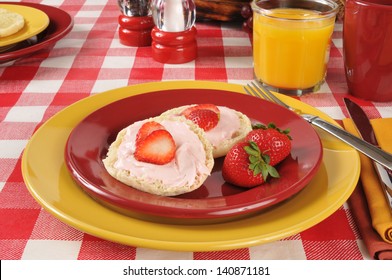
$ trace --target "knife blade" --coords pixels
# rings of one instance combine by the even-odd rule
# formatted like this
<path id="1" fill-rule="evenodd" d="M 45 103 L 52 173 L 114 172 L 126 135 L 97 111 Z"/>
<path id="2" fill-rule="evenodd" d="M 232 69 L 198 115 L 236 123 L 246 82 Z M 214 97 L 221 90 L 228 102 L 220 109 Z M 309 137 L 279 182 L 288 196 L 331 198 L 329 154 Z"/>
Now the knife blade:
<path id="1" fill-rule="evenodd" d="M 350 116 L 354 123 L 356 128 L 362 139 L 375 146 L 379 147 L 374 131 L 369 119 L 366 114 L 360 106 L 348 98 L 344 98 L 345 104 Z M 382 166 L 378 162 L 373 161 L 374 166 L 376 173 L 378 176 L 391 212 L 392 212 L 392 171 Z"/>

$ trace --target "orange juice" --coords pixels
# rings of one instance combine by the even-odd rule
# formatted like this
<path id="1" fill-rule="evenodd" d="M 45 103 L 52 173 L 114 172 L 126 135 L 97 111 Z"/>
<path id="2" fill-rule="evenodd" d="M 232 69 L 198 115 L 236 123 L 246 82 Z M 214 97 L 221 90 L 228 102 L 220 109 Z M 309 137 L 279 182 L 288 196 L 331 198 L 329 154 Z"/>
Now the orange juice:
<path id="1" fill-rule="evenodd" d="M 253 19 L 253 47 L 254 69 L 256 78 L 266 84 L 279 89 L 307 89 L 315 87 L 321 84 L 325 78 L 327 65 L 329 57 L 329 51 L 331 36 L 333 32 L 335 16 L 326 17 L 322 15 L 317 11 L 293 8 L 276 8 L 269 11 L 267 15 L 258 12 L 254 12 Z"/>

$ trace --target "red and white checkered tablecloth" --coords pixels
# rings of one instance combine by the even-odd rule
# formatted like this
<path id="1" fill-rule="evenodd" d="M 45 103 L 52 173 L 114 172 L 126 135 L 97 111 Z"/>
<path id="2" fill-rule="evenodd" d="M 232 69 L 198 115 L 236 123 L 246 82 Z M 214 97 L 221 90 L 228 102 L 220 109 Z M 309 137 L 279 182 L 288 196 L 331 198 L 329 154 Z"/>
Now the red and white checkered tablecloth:
<path id="1" fill-rule="evenodd" d="M 205 80 L 245 84 L 253 78 L 251 41 L 248 34 L 242 31 L 240 23 L 197 22 L 198 57 L 195 61 L 178 65 L 162 64 L 152 60 L 150 47 L 139 48 L 123 46 L 119 43 L 117 18 L 120 12 L 116 1 L 80 0 L 61 0 L 45 1 L 33 0 L 32 2 L 53 5 L 69 13 L 74 19 L 74 26 L 71 32 L 52 47 L 37 52 L 27 57 L 0 65 L 0 249 L 0 259 L 93 259 L 194 259 L 201 260 L 212 259 L 251 260 L 264 259 L 370 259 L 346 203 L 327 219 L 307 230 L 285 239 L 249 248 L 212 252 L 183 252 L 148 249 L 123 245 L 100 239 L 77 230 L 60 221 L 43 209 L 28 192 L 21 173 L 21 157 L 25 146 L 36 129 L 49 118 L 65 107 L 81 99 L 100 92 L 129 85 L 158 81 L 181 80 Z M 342 47 L 342 23 L 337 23 L 334 31 L 326 82 L 319 92 L 303 96 L 300 100 L 319 109 L 335 119 L 342 119 L 348 116 L 341 99 L 348 93 L 343 70 Z M 392 117 L 392 103 L 375 103 L 357 100 L 372 118 Z"/>

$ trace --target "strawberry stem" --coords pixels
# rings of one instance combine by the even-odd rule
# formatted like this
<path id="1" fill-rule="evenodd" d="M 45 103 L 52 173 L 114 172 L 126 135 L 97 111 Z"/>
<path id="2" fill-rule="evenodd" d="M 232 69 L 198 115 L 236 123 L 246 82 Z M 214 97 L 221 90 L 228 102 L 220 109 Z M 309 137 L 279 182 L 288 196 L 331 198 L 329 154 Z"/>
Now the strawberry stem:
<path id="1" fill-rule="evenodd" d="M 273 123 L 272 122 L 267 125 L 267 126 L 263 124 L 259 123 L 251 125 L 253 130 L 257 129 L 261 129 L 265 130 L 270 129 L 274 129 L 281 133 L 285 135 L 291 140 L 292 140 L 292 138 L 289 133 L 290 133 L 290 129 L 288 128 L 284 130 L 282 130 Z"/>
<path id="2" fill-rule="evenodd" d="M 249 156 L 248 158 L 250 163 L 249 164 L 249 169 L 253 170 L 253 175 L 257 177 L 260 173 L 262 176 L 264 181 L 266 181 L 269 175 L 270 176 L 275 178 L 279 178 L 280 176 L 278 172 L 273 166 L 269 165 L 270 159 L 269 155 L 263 154 L 262 154 L 258 146 L 255 142 L 251 141 L 249 141 L 249 145 L 248 146 L 244 146 L 244 149 Z"/>

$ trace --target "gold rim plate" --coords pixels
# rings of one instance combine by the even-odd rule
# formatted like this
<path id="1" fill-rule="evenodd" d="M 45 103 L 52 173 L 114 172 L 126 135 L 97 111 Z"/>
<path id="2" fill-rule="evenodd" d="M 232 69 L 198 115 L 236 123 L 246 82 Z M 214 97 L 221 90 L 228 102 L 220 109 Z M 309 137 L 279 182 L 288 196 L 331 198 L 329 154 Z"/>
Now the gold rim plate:
<path id="1" fill-rule="evenodd" d="M 330 136 L 318 131 L 323 145 L 323 160 L 317 173 L 308 186 L 292 198 L 257 215 L 238 220 L 218 224 L 192 225 L 161 224 L 129 217 L 113 211 L 96 202 L 77 185 L 70 175 L 64 161 L 64 151 L 67 140 L 73 128 L 84 118 L 96 110 L 112 102 L 130 96 L 167 89 L 186 89 L 190 88 L 226 90 L 244 94 L 243 86 L 216 82 L 192 81 L 171 81 L 142 84 L 112 90 L 83 99 L 69 106 L 58 113 L 41 126 L 33 136 L 27 145 L 22 158 L 22 173 L 28 189 L 34 198 L 51 214 L 72 227 L 100 238 L 128 245 L 165 250 L 188 251 L 205 251 L 234 249 L 253 246 L 285 238 L 314 226 L 332 214 L 343 205 L 353 191 L 359 178 L 360 168 L 359 155 L 355 150 Z M 287 96 L 281 96 L 285 102 L 305 112 L 315 114 L 335 124 L 333 120 L 315 108 Z"/>

